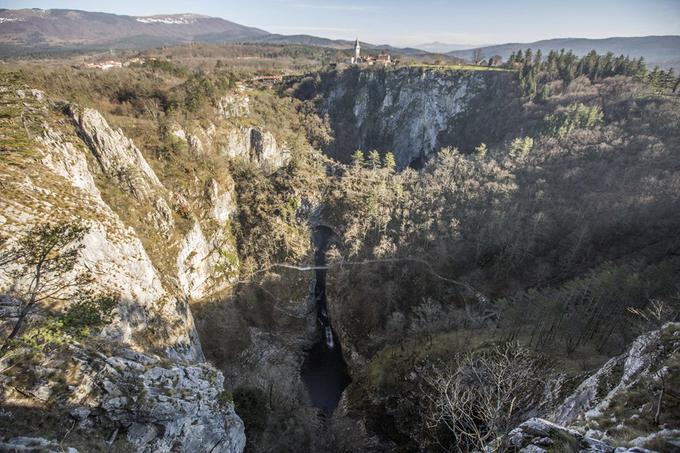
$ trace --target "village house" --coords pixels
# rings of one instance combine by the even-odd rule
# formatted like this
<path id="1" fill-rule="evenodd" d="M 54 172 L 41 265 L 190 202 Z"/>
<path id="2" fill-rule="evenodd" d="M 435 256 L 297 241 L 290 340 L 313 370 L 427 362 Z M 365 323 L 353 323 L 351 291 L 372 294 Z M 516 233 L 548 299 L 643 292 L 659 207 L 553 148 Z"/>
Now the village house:
<path id="1" fill-rule="evenodd" d="M 370 56 L 372 55 L 364 56 L 361 55 L 361 47 L 358 37 L 355 42 L 354 51 L 354 56 L 350 60 L 350 64 L 363 65 L 367 65 L 371 66 L 377 64 L 387 66 L 392 64 L 391 56 L 389 54 L 385 54 L 381 53 L 377 56 Z"/>

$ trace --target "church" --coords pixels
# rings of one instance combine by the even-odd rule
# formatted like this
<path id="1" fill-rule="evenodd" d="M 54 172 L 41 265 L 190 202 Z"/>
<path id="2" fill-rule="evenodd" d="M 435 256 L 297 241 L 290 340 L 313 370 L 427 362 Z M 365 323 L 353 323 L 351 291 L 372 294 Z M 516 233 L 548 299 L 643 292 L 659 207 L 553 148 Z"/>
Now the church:
<path id="1" fill-rule="evenodd" d="M 365 65 L 369 65 L 381 64 L 385 66 L 392 64 L 391 55 L 381 53 L 377 56 L 371 56 L 361 57 L 361 47 L 358 37 L 355 42 L 354 49 L 354 56 L 350 59 L 350 63 L 359 65 L 361 64 Z"/>

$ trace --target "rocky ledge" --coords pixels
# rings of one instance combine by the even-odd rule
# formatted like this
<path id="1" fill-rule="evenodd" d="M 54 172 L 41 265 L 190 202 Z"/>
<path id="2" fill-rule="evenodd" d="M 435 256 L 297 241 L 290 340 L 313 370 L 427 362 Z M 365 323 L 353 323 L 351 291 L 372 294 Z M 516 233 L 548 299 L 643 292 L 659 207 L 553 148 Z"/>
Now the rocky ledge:
<path id="1" fill-rule="evenodd" d="M 78 345 L 72 345 L 46 355 L 37 367 L 32 365 L 35 352 L 27 349 L 16 351 L 0 360 L 0 367 L 8 371 L 2 375 L 0 383 L 3 401 L 8 409 L 2 415 L 2 419 L 13 420 L 21 415 L 11 413 L 12 409 L 38 403 L 41 407 L 53 408 L 67 414 L 63 423 L 72 425 L 81 433 L 93 433 L 104 439 L 109 446 L 121 436 L 133 451 L 148 452 L 241 452 L 245 445 L 244 425 L 234 411 L 233 405 L 223 388 L 223 375 L 208 363 L 185 363 L 171 362 L 160 357 L 124 349 L 101 352 Z M 18 451 L 26 451 L 22 445 L 27 437 L 3 440 Z M 61 439 L 60 446 L 69 445 L 69 438 Z"/>
<path id="2" fill-rule="evenodd" d="M 517 452 L 540 453 L 550 451 L 569 451 L 614 453 L 631 452 L 680 451 L 680 429 L 675 429 L 679 405 L 676 394 L 678 371 L 680 367 L 680 323 L 668 323 L 658 329 L 639 336 L 625 353 L 611 359 L 584 381 L 550 414 L 545 414 L 551 421 L 535 418 L 526 421 L 509 433 L 507 441 Z"/>

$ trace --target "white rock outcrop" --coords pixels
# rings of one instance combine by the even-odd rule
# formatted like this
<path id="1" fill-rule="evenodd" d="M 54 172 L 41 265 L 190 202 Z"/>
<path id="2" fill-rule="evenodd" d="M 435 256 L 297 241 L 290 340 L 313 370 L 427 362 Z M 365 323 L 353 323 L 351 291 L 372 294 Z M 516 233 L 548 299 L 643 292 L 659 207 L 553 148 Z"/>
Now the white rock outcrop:
<path id="1" fill-rule="evenodd" d="M 205 237 L 199 223 L 196 221 L 191 229 L 181 242 L 176 262 L 180 287 L 186 296 L 196 300 L 200 299 L 209 293 L 211 283 L 215 268 L 219 260 L 219 255 Z"/>
<path id="2" fill-rule="evenodd" d="M 78 453 L 78 450 L 70 447 L 63 448 L 58 441 L 53 441 L 38 437 L 32 437 L 21 436 L 12 438 L 0 440 L 0 452 L 25 453 Z"/>
<path id="3" fill-rule="evenodd" d="M 180 365 L 165 366 L 155 357 L 130 352 L 126 355 L 106 358 L 105 372 L 100 374 L 102 392 L 96 400 L 95 410 L 103 411 L 103 416 L 127 428 L 127 439 L 141 451 L 150 452 L 221 452 L 225 453 L 240 452 L 245 448 L 245 438 L 243 424 L 234 411 L 232 403 L 221 398 L 224 380 L 221 373 L 208 364 Z M 132 386 L 138 394 L 130 395 L 128 390 Z"/>
<path id="4" fill-rule="evenodd" d="M 215 179 L 210 179 L 206 187 L 206 196 L 210 204 L 210 214 L 213 220 L 223 225 L 227 220 L 229 220 L 236 209 L 235 201 L 232 192 L 233 188 L 229 188 L 225 190 L 219 185 Z"/>
<path id="5" fill-rule="evenodd" d="M 248 96 L 239 92 L 234 92 L 226 95 L 219 99 L 217 106 L 217 113 L 222 117 L 226 119 L 233 118 L 237 118 L 247 116 L 250 114 L 250 100 Z"/>
<path id="6" fill-rule="evenodd" d="M 102 197 L 90 172 L 86 156 L 80 151 L 70 142 L 65 140 L 62 134 L 45 124 L 42 136 L 36 138 L 45 148 L 53 151 L 45 153 L 41 163 L 49 168 L 57 174 L 67 179 L 77 188 L 91 194 L 96 197 Z"/>
<path id="7" fill-rule="evenodd" d="M 117 178 L 125 185 L 128 191 L 138 198 L 143 199 L 151 197 L 154 190 L 160 187 L 161 183 L 139 150 L 130 139 L 126 137 L 120 129 L 114 130 L 97 110 L 89 108 L 80 108 L 70 104 L 68 111 L 77 127 L 79 134 L 90 149 L 97 160 L 104 174 L 110 177 Z"/>
<path id="8" fill-rule="evenodd" d="M 511 449 L 506 450 L 521 453 L 545 453 L 561 451 L 567 452 L 574 451 L 581 453 L 643 453 L 647 452 L 652 453 L 648 450 L 637 448 L 630 449 L 613 447 L 603 442 L 586 437 L 576 431 L 539 418 L 533 418 L 524 422 L 508 434 L 508 439 Z"/>
<path id="9" fill-rule="evenodd" d="M 637 338 L 632 344 L 627 352 L 608 361 L 596 372 L 580 384 L 576 389 L 555 411 L 551 418 L 559 424 L 572 424 L 578 419 L 585 420 L 594 418 L 605 412 L 611 403 L 621 396 L 626 390 L 634 385 L 641 379 L 650 377 L 651 369 L 659 364 L 662 358 L 669 353 L 669 347 L 661 342 L 663 331 L 678 330 L 676 342 L 680 347 L 680 324 L 668 324 L 660 330 L 652 331 Z"/>
<path id="10" fill-rule="evenodd" d="M 272 168 L 277 168 L 286 164 L 290 158 L 290 151 L 284 146 L 280 146 L 273 135 L 269 132 L 252 127 L 239 127 L 241 128 L 232 129 L 225 135 L 226 143 L 222 148 L 221 152 L 228 157 L 246 159 L 259 164 Z"/>
<path id="11" fill-rule="evenodd" d="M 224 396 L 222 374 L 207 363 L 189 364 L 181 362 L 169 363 L 158 356 L 136 352 L 126 348 L 114 348 L 105 355 L 93 349 L 73 345 L 65 349 L 45 354 L 40 367 L 32 368 L 30 360 L 22 361 L 14 372 L 32 376 L 30 380 L 23 380 L 18 388 L 13 382 L 11 373 L 0 375 L 0 384 L 7 383 L 45 403 L 68 409 L 69 423 L 76 422 L 79 429 L 104 431 L 113 440 L 122 435 L 134 451 L 151 453 L 162 452 L 205 452 L 240 453 L 245 447 L 244 427 L 229 398 Z M 5 441 L 7 445 L 15 445 L 16 451 L 52 451 L 53 445 L 44 439 L 19 438 Z M 3 401 L 18 404 L 15 394 L 0 385 Z M 32 350 L 20 350 L 13 353 L 13 357 L 20 360 L 33 354 Z M 4 369 L 12 358 L 3 357 L 0 361 Z M 70 392 L 63 392 L 63 383 L 67 379 Z M 53 451 L 74 451 L 66 448 L 62 450 L 58 446 Z M 33 448 L 25 450 L 20 447 Z"/>

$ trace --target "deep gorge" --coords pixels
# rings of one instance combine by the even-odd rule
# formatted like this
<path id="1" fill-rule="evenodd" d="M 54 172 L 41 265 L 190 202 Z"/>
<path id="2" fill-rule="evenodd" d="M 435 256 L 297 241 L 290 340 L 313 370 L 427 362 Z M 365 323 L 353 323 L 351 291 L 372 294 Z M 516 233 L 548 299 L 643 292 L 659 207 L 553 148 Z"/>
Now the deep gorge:
<path id="1" fill-rule="evenodd" d="M 2 436 L 70 437 L 81 450 L 108 442 L 120 451 L 195 451 L 208 443 L 217 451 L 436 451 L 442 443 L 480 449 L 450 426 L 455 413 L 439 413 L 443 382 L 455 383 L 455 392 L 481 403 L 492 393 L 471 369 L 490 377 L 499 362 L 518 380 L 518 403 L 497 402 L 505 419 L 480 423 L 508 449 L 530 448 L 535 440 L 566 439 L 588 452 L 605 442 L 632 448 L 632 440 L 657 449 L 675 434 L 678 406 L 670 399 L 659 406 L 657 418 L 672 428 L 668 435 L 654 419 L 657 408 L 625 401 L 659 400 L 661 368 L 669 370 L 669 388 L 676 383 L 678 330 L 675 307 L 680 270 L 677 100 L 625 75 L 595 80 L 583 75 L 568 83 L 545 74 L 540 96 L 524 95 L 517 71 L 414 68 L 324 70 L 287 81 L 272 89 L 255 89 L 222 68 L 199 72 L 140 67 L 112 73 L 83 73 L 70 69 L 2 76 L 2 104 L 21 115 L 3 115 L 2 199 L 0 203 L 1 248 L 21 242 L 43 218 L 88 224 L 73 272 L 93 272 L 83 293 L 116 292 L 116 305 L 103 327 L 64 331 L 74 295 L 68 294 L 35 318 L 2 379 L 21 390 L 2 393 L 16 417 Z M 52 425 L 35 428 L 27 394 L 43 397 Z M 9 275 L 3 271 L 3 312 L 13 312 Z M 658 322 L 645 322 L 638 315 L 663 302 Z M 351 160 L 355 150 L 378 150 L 378 159 Z M 386 152 L 394 152 L 396 169 L 385 164 Z M 74 420 L 70 429 L 58 420 Z"/>

